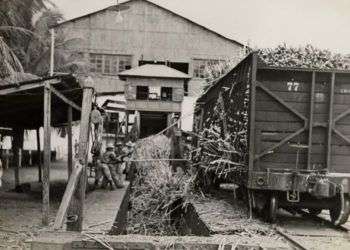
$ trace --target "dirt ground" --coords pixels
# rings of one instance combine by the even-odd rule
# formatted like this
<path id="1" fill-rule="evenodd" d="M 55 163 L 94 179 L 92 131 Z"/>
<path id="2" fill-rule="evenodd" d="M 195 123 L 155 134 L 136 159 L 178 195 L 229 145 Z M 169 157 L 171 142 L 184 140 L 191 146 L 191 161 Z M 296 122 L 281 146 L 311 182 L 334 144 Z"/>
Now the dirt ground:
<path id="1" fill-rule="evenodd" d="M 21 183 L 32 183 L 32 191 L 29 191 L 29 184 L 22 193 L 17 193 L 13 191 L 14 185 L 14 174 L 12 169 L 5 170 L 3 178 L 3 187 L 0 188 L 0 249 L 30 249 L 30 245 L 26 242 L 39 233 L 48 229 L 42 226 L 41 221 L 41 195 L 40 186 L 38 183 L 38 171 L 36 167 L 21 168 L 20 175 L 20 179 Z M 51 173 L 50 173 L 52 182 L 50 195 L 51 201 L 50 221 L 53 222 L 63 193 L 65 188 L 65 183 L 67 179 L 67 168 L 65 162 L 57 162 L 52 164 Z"/>

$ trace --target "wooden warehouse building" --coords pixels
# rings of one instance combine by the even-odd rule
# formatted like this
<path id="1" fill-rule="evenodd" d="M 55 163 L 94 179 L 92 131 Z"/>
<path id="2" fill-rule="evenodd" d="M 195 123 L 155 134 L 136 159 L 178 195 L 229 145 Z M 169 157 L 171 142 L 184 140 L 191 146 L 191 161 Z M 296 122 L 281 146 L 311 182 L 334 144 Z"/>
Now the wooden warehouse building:
<path id="1" fill-rule="evenodd" d="M 185 95 L 194 96 L 200 94 L 206 75 L 205 66 L 209 64 L 213 64 L 230 59 L 239 62 L 244 51 L 244 45 L 205 27 L 148 0 L 131 0 L 82 16 L 64 22 L 54 27 L 56 33 L 63 33 L 66 39 L 75 38 L 84 38 L 81 42 L 69 48 L 72 58 L 83 59 L 91 64 L 90 70 L 94 77 L 96 92 L 108 94 L 124 92 L 124 82 L 119 80 L 117 74 L 125 70 L 150 63 L 165 64 L 190 76 L 191 80 L 184 87 Z"/>

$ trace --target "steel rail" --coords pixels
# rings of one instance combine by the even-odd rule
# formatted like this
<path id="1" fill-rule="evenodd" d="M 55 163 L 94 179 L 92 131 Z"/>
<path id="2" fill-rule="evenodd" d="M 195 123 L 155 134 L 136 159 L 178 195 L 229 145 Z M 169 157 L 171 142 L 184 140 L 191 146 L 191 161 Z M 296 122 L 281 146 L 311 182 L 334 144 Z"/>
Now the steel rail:
<path id="1" fill-rule="evenodd" d="M 274 227 L 274 229 L 277 233 L 283 237 L 291 244 L 301 250 L 310 250 L 304 246 L 297 241 L 290 235 L 284 232 L 283 233 L 283 228 L 279 227 Z"/>

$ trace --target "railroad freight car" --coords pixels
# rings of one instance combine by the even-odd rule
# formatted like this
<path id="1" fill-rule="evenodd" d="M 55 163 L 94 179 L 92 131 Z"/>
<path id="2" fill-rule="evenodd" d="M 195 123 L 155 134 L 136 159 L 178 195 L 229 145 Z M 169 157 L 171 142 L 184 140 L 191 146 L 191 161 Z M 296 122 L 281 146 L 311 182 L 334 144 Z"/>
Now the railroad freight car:
<path id="1" fill-rule="evenodd" d="M 335 224 L 342 224 L 347 221 L 350 211 L 350 71 L 276 67 L 268 66 L 261 61 L 257 53 L 251 53 L 231 71 L 216 82 L 197 100 L 194 124 L 194 132 L 205 138 L 205 130 L 215 123 L 222 138 L 227 137 L 228 132 L 241 139 L 233 141 L 235 150 L 240 150 L 241 154 L 232 155 L 231 159 L 243 166 L 230 171 L 230 180 L 247 188 L 251 197 L 252 206 L 258 210 L 265 211 L 267 218 L 271 221 L 275 221 L 277 208 L 283 208 L 290 210 L 306 209 L 314 216 L 324 210 L 329 210 L 331 221 Z"/>

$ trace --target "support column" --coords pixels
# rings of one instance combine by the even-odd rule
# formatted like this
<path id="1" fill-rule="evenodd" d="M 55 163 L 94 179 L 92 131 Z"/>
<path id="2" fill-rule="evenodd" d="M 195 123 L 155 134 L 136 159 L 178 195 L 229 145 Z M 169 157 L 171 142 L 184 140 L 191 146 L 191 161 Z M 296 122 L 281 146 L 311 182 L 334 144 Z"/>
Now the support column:
<path id="1" fill-rule="evenodd" d="M 129 126 L 129 111 L 126 111 L 125 116 L 126 114 L 125 125 L 125 141 L 127 141 L 129 136 L 129 128 L 128 130 Z"/>
<path id="2" fill-rule="evenodd" d="M 19 172 L 21 167 L 21 162 L 22 154 L 21 150 L 23 147 L 24 129 L 20 128 L 13 128 L 13 142 L 12 149 L 14 157 L 14 164 L 15 170 L 14 168 L 15 185 L 15 189 L 18 190 L 19 190 L 20 182 Z"/>
<path id="3" fill-rule="evenodd" d="M 68 148 L 68 180 L 72 172 L 73 166 L 73 161 L 72 146 L 73 148 L 72 141 L 72 108 L 73 107 L 69 106 L 67 112 L 67 130 Z"/>
<path id="4" fill-rule="evenodd" d="M 44 152 L 44 164 L 43 173 L 42 196 L 42 222 L 46 227 L 49 223 L 50 201 L 49 197 L 50 181 L 50 175 L 51 153 L 51 99 L 50 82 L 46 82 L 44 90 L 44 122 L 43 120 L 44 126 L 44 144 L 43 148 Z"/>
<path id="5" fill-rule="evenodd" d="M 74 196 L 72 199 L 71 205 L 68 213 L 68 217 L 72 220 L 69 222 L 67 222 L 67 231 L 82 231 L 83 226 L 84 208 L 85 194 L 86 190 L 87 178 L 87 171 L 86 167 L 87 165 L 89 140 L 90 124 L 90 114 L 91 112 L 94 89 L 89 85 L 88 87 L 84 87 L 83 94 L 83 98 L 81 116 L 80 132 L 79 141 L 79 147 L 78 158 L 83 167 L 78 186 Z M 89 82 L 86 84 L 94 84 Z"/>
<path id="6" fill-rule="evenodd" d="M 36 130 L 37 147 L 38 157 L 38 182 L 41 183 L 42 183 L 42 162 L 41 151 L 40 134 L 40 128 L 39 128 L 37 129 Z"/>
<path id="7" fill-rule="evenodd" d="M 15 155 L 15 189 L 18 190 L 19 190 L 20 186 L 20 182 L 19 171 L 20 170 L 22 166 L 21 167 L 22 157 L 22 149 L 20 147 L 16 147 L 15 149 L 16 151 L 14 155 Z"/>

